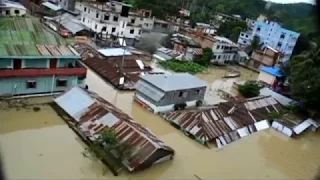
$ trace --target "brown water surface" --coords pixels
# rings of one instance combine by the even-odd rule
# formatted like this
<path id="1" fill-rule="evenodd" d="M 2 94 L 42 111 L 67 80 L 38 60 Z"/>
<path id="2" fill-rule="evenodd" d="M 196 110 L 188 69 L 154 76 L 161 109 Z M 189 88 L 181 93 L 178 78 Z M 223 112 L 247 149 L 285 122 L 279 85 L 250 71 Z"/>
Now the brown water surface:
<path id="1" fill-rule="evenodd" d="M 159 117 L 151 113 L 132 102 L 133 92 L 119 93 L 89 70 L 87 77 L 87 83 L 90 89 L 114 104 L 143 125 L 151 130 L 167 144 L 177 151 L 174 161 L 162 163 L 144 171 L 130 174 L 123 170 L 119 177 L 115 177 L 100 164 L 85 157 L 83 153 L 85 146 L 60 118 L 49 106 L 43 106 L 39 112 L 21 109 L 18 111 L 14 109 L 0 111 L 0 144 L 5 163 L 7 174 L 10 179 L 200 179 L 308 179 L 312 178 L 320 163 L 320 133 L 307 132 L 297 139 L 291 139 L 271 129 L 256 133 L 233 143 L 220 150 L 213 148 L 209 149 L 190 139 Z M 222 81 L 215 82 L 224 75 L 225 71 L 217 68 L 210 70 L 212 74 L 202 74 L 198 76 L 210 83 L 212 89 L 216 89 L 221 82 L 228 90 L 230 85 Z M 258 75 L 240 68 L 244 75 L 238 79 L 255 79 Z M 216 102 L 218 97 L 211 99 Z M 215 90 L 211 90 L 213 95 Z"/>

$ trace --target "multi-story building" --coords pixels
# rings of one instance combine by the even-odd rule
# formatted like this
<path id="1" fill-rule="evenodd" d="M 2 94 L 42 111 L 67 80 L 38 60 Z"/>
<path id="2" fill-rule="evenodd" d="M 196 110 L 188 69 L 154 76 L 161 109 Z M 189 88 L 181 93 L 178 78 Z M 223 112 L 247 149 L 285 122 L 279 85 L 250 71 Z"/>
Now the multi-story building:
<path id="1" fill-rule="evenodd" d="M 213 43 L 212 49 L 214 56 L 211 62 L 215 64 L 222 64 L 236 60 L 236 57 L 238 53 L 238 45 L 233 42 L 230 40 L 224 37 L 215 36 L 214 38 L 215 40 Z"/>
<path id="2" fill-rule="evenodd" d="M 75 50 L 68 46 L 38 45 L 11 45 L 7 44 L 0 46 L 0 96 L 10 96 L 26 94 L 49 93 L 64 91 L 74 86 L 83 85 L 87 70 L 76 61 L 80 59 L 80 55 Z"/>
<path id="3" fill-rule="evenodd" d="M 79 10 L 81 13 L 81 23 L 96 33 L 100 33 L 104 36 L 109 37 L 110 34 L 121 37 L 130 38 L 134 39 L 139 38 L 141 34 L 143 29 L 150 30 L 153 28 L 154 20 L 151 16 L 151 11 L 145 10 L 141 10 L 133 12 L 130 12 L 131 5 L 120 2 L 115 1 L 109 2 L 102 2 L 104 3 L 92 1 L 88 2 L 76 2 L 76 10 Z"/>
<path id="4" fill-rule="evenodd" d="M 300 35 L 301 34 L 281 27 L 282 26 L 275 22 L 268 22 L 256 21 L 253 26 L 252 30 L 245 32 L 241 32 L 239 37 L 238 40 L 238 44 L 243 47 L 249 46 L 251 43 L 254 37 L 257 36 L 260 38 L 260 42 L 262 45 L 262 49 L 263 49 L 268 46 L 280 52 L 281 52 L 281 56 L 280 61 L 284 62 L 290 59 L 291 56 L 297 41 Z"/>

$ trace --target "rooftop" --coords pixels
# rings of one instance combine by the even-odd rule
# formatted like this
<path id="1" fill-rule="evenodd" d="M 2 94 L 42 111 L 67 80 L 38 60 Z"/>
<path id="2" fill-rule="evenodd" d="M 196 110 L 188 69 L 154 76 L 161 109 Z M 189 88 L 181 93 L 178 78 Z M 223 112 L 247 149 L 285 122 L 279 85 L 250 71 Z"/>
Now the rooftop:
<path id="1" fill-rule="evenodd" d="M 122 48 L 105 48 L 107 49 L 103 49 L 97 50 L 106 57 L 116 56 L 131 55 L 133 54 L 129 53 L 131 52 Z"/>
<path id="2" fill-rule="evenodd" d="M 90 46 L 86 44 L 78 43 L 73 46 L 81 55 L 82 61 L 105 80 L 107 81 L 117 88 L 121 90 L 130 90 L 135 89 L 134 86 L 139 79 L 140 74 L 145 73 L 151 72 L 153 69 L 145 65 L 142 61 L 138 59 L 136 55 L 129 55 L 125 56 L 124 62 L 122 65 L 122 56 L 112 56 L 106 57 Z M 123 70 L 121 73 L 121 65 Z"/>
<path id="3" fill-rule="evenodd" d="M 76 19 L 78 18 L 68 13 L 64 13 L 64 14 L 54 17 L 55 22 L 59 23 L 65 28 L 74 34 L 76 34 L 76 33 L 86 29 L 86 27 L 85 26 L 81 24 L 80 20 Z"/>
<path id="4" fill-rule="evenodd" d="M 4 0 L 2 5 L 0 5 L 0 7 L 9 8 L 23 9 L 26 10 L 26 8 L 21 4 L 17 2 L 12 1 Z"/>
<path id="5" fill-rule="evenodd" d="M 123 165 L 127 167 L 129 171 L 133 171 L 144 168 L 146 161 L 154 161 L 149 163 L 151 164 L 162 158 L 167 156 L 169 154 L 174 154 L 174 150 L 166 145 L 150 131 L 142 126 L 125 113 L 94 93 L 86 91 L 78 87 L 75 87 L 70 90 L 57 97 L 54 101 L 79 124 L 78 129 L 81 132 L 86 136 L 93 141 L 99 137 L 99 132 L 108 129 L 113 129 L 121 142 L 126 143 L 131 146 L 133 150 L 131 153 L 130 157 L 123 161 Z M 157 158 L 148 159 L 152 155 L 156 155 Z M 162 151 L 158 155 L 158 150 Z"/>
<path id="6" fill-rule="evenodd" d="M 187 73 L 174 73 L 172 74 L 157 74 L 141 76 L 141 79 L 150 83 L 151 84 L 164 91 L 171 91 L 189 89 L 197 88 L 202 87 L 206 87 L 207 83 L 197 77 Z"/>
<path id="7" fill-rule="evenodd" d="M 20 57 L 27 58 L 44 58 L 48 57 L 65 58 L 80 58 L 80 56 L 72 47 L 68 46 L 48 45 L 24 45 L 0 44 L 0 58 L 22 58 Z"/>
<path id="8" fill-rule="evenodd" d="M 262 66 L 261 68 L 260 66 L 260 70 L 275 76 L 278 77 L 283 77 L 284 75 L 280 68 L 276 66 L 270 67 L 266 66 Z"/>
<path id="9" fill-rule="evenodd" d="M 60 6 L 58 6 L 48 1 L 43 3 L 42 4 L 42 5 L 54 11 L 58 11 L 62 9 L 62 7 Z"/>
<path id="10" fill-rule="evenodd" d="M 0 44 L 16 44 L 23 45 L 42 44 L 62 45 L 67 43 L 65 41 L 62 37 L 49 32 L 41 23 L 36 20 L 32 18 L 17 17 L 13 18 L 2 17 L 1 19 L 0 17 Z"/>

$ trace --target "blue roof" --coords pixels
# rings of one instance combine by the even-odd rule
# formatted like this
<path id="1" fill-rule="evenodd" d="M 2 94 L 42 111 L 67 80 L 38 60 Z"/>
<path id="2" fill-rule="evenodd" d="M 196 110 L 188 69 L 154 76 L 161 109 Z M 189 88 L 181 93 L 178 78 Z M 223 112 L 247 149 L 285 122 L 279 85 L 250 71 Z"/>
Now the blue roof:
<path id="1" fill-rule="evenodd" d="M 280 68 L 275 66 L 273 67 L 262 66 L 260 69 L 260 70 L 275 76 L 278 77 L 283 77 L 284 75 L 282 71 L 281 72 Z"/>

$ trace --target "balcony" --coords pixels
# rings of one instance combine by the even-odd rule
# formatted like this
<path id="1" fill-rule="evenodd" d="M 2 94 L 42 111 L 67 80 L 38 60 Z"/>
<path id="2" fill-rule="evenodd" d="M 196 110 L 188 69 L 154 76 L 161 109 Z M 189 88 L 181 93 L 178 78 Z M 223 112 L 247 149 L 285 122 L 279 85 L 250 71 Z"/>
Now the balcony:
<path id="1" fill-rule="evenodd" d="M 12 69 L 0 70 L 0 76 L 1 78 L 6 77 L 26 77 L 45 76 L 49 76 L 56 75 L 67 76 L 72 75 L 85 76 L 87 71 L 86 68 L 82 67 L 77 67 L 73 68 L 68 68 L 42 69 Z"/>
<path id="2" fill-rule="evenodd" d="M 141 24 L 127 23 L 127 26 L 131 27 L 135 27 L 142 28 L 142 24 Z"/>

